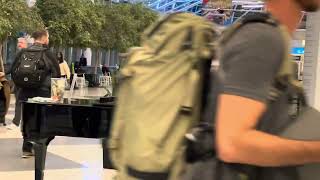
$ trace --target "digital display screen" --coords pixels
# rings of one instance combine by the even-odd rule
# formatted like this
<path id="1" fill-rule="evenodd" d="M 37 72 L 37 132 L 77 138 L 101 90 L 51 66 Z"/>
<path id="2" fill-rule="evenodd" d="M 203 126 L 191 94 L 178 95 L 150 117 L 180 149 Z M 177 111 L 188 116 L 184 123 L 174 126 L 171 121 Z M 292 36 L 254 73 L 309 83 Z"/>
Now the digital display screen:
<path id="1" fill-rule="evenodd" d="M 295 54 L 300 55 L 305 53 L 305 48 L 303 47 L 295 47 L 291 49 L 291 54 Z"/>

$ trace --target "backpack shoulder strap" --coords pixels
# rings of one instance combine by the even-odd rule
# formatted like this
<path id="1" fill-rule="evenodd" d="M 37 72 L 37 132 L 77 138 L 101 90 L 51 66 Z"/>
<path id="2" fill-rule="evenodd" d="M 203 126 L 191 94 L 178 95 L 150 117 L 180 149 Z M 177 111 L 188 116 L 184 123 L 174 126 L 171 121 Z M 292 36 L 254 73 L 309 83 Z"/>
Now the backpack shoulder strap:
<path id="1" fill-rule="evenodd" d="M 14 63 L 12 67 L 12 69 L 14 69 L 18 67 L 19 65 L 20 67 L 21 62 L 21 58 L 25 57 L 24 56 L 25 52 L 27 52 L 27 49 L 21 49 L 19 53 L 18 54 L 17 58 L 16 58 Z"/>
<path id="2" fill-rule="evenodd" d="M 282 63 L 277 74 L 275 78 L 276 83 L 281 86 L 279 87 L 281 88 L 275 87 L 278 91 L 278 93 L 274 94 L 274 91 L 272 95 L 271 93 L 271 98 L 273 95 L 273 98 L 279 96 L 278 94 L 282 91 L 284 91 L 289 88 L 290 92 L 295 94 L 298 95 L 303 106 L 307 106 L 307 101 L 305 95 L 305 91 L 304 91 L 302 83 L 295 78 L 294 75 L 295 72 L 293 67 L 295 62 L 292 61 L 292 57 L 290 53 L 290 46 L 289 42 L 291 41 L 291 37 L 286 27 L 282 25 L 279 25 L 279 29 L 282 35 L 284 43 L 285 49 L 283 57 Z"/>
<path id="3" fill-rule="evenodd" d="M 263 23 L 268 24 L 274 26 L 278 26 L 279 24 L 280 23 L 269 14 L 267 13 L 260 13 L 262 14 L 248 16 L 240 20 L 239 23 L 242 23 L 240 24 L 245 25 L 251 23 Z"/>
<path id="4" fill-rule="evenodd" d="M 53 65 L 49 59 L 50 58 L 46 55 L 49 49 L 45 48 L 42 50 L 41 49 L 41 53 L 40 60 L 41 60 L 43 61 L 45 65 L 46 71 L 49 71 L 51 66 L 52 68 L 53 66 Z"/>

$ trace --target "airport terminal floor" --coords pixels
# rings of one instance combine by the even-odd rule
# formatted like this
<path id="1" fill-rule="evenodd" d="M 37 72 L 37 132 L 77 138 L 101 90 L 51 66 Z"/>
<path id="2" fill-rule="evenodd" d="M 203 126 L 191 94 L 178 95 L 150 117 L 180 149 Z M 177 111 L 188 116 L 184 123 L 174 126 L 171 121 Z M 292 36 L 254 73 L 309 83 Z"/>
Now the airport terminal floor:
<path id="1" fill-rule="evenodd" d="M 48 147 L 45 175 L 45 180 L 112 180 L 116 172 L 112 170 L 104 170 L 103 167 L 102 149 L 100 141 L 96 139 L 73 138 L 69 137 L 56 137 Z M 34 158 L 24 159 L 21 158 L 22 137 L 19 127 L 12 130 L 5 128 L 7 127 L 0 126 L 0 145 L 1 149 L 0 158 L 0 180 L 34 180 Z M 11 123 L 14 115 L 14 106 L 15 100 L 12 99 L 9 112 L 6 118 L 7 123 Z"/>

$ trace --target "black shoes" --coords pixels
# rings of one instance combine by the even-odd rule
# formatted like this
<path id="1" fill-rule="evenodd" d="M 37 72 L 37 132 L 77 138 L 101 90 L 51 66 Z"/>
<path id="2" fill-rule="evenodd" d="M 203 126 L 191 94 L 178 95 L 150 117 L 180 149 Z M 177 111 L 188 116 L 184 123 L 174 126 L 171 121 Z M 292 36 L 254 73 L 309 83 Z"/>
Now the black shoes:
<path id="1" fill-rule="evenodd" d="M 20 156 L 24 159 L 30 158 L 34 156 L 34 154 L 31 150 L 31 152 L 27 151 L 23 151 L 22 156 Z"/>
<path id="2" fill-rule="evenodd" d="M 23 151 L 22 156 L 22 158 L 29 158 L 34 156 L 33 146 L 32 143 L 25 139 L 24 138 L 22 150 Z"/>
<path id="3" fill-rule="evenodd" d="M 0 116 L 0 125 L 3 124 L 1 125 L 6 126 L 5 120 L 5 116 Z"/>

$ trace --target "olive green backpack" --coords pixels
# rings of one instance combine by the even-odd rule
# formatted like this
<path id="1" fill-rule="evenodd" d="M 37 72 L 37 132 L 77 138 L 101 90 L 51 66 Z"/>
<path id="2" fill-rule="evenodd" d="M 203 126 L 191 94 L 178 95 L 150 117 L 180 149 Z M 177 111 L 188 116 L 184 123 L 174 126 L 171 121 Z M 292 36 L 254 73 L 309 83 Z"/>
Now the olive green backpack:
<path id="1" fill-rule="evenodd" d="M 220 38 L 219 28 L 214 24 L 200 17 L 187 13 L 176 13 L 164 17 L 149 28 L 143 33 L 141 47 L 133 48 L 129 51 L 128 62 L 121 70 L 121 82 L 117 94 L 117 103 L 113 120 L 109 145 L 112 160 L 119 172 L 118 179 L 123 180 L 179 180 L 185 169 L 185 135 L 199 123 L 205 92 L 205 83 L 210 72 L 211 60 L 217 56 L 219 44 L 224 42 Z M 291 73 L 288 65 L 289 61 L 285 61 L 279 76 L 286 76 Z M 242 24 L 231 26 L 223 37 L 227 37 L 232 35 Z"/>
<path id="2" fill-rule="evenodd" d="M 197 123 L 200 113 L 200 106 L 202 79 L 205 67 L 210 67 L 211 59 L 214 57 L 215 41 L 219 36 L 214 24 L 200 17 L 187 13 L 177 13 L 165 17 L 145 31 L 142 37 L 141 47 L 136 48 L 132 48 L 129 54 L 128 62 L 121 71 L 122 80 L 117 95 L 118 99 L 114 116 L 109 146 L 113 162 L 120 172 L 119 179 L 127 180 L 131 177 L 134 179 L 155 179 L 158 177 L 161 179 L 171 179 L 176 180 L 177 175 L 182 167 L 184 149 L 183 144 L 185 134 Z"/>

